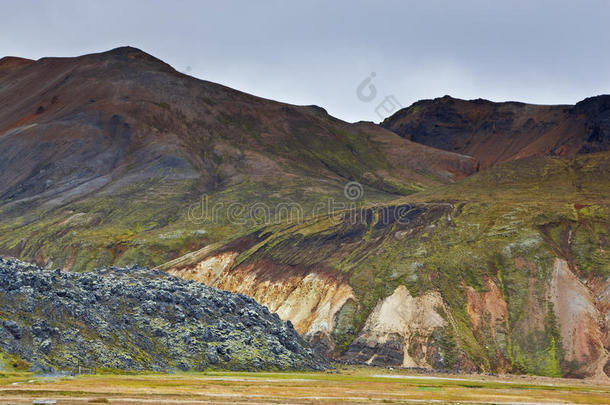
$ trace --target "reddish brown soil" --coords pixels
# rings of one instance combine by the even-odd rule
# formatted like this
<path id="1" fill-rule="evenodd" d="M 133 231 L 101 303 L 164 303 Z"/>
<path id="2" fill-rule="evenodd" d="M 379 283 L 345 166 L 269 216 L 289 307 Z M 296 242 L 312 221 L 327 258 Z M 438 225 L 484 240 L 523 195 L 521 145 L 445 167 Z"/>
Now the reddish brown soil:
<path id="1" fill-rule="evenodd" d="M 446 96 L 432 100 L 422 100 L 398 112 L 384 121 L 382 126 L 395 132 L 407 139 L 433 147 L 474 157 L 480 162 L 480 168 L 486 168 L 502 162 L 533 156 L 572 156 L 578 153 L 588 153 L 610 150 L 610 96 L 593 97 L 582 101 L 574 106 L 570 105 L 534 105 L 514 102 L 496 103 L 480 99 L 467 101 Z"/>

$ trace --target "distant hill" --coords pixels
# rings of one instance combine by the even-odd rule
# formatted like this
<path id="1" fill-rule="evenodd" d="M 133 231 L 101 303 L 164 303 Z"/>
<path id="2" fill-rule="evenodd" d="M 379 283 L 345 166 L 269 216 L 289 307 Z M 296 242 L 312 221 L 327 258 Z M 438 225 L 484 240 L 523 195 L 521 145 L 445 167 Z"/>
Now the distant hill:
<path id="1" fill-rule="evenodd" d="M 406 139 L 425 145 L 474 157 L 480 164 L 480 168 L 486 168 L 499 163 L 532 156 L 573 156 L 580 153 L 591 153 L 610 150 L 610 94 L 586 99 L 574 105 L 535 105 L 516 102 L 496 103 L 485 100 L 461 100 L 447 96 L 431 100 L 422 100 L 397 112 L 382 122 L 381 126 L 395 132 Z"/>

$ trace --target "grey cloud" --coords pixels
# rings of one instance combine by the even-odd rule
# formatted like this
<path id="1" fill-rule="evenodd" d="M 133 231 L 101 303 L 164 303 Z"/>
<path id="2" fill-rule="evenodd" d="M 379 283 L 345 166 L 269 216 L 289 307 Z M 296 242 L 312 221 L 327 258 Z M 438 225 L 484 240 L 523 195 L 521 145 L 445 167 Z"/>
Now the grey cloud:
<path id="1" fill-rule="evenodd" d="M 513 100 L 537 103 L 573 103 L 587 96 L 610 92 L 610 30 L 606 27 L 610 13 L 610 2 L 602 1 L 450 1 L 204 1 L 17 1 L 2 0 L 2 16 L 0 22 L 0 54 L 37 58 L 45 56 L 68 56 L 101 51 L 124 45 L 138 47 L 164 60 L 180 70 L 200 78 L 217 82 L 260 96 L 297 104 L 319 104 L 334 115 L 349 121 L 379 119 L 374 110 L 385 95 L 393 95 L 405 106 L 419 99 L 450 95 L 463 98 L 488 98 L 496 101 Z M 363 102 L 356 95 L 356 87 L 372 72 L 376 73 L 373 84 L 378 91 L 377 101 Z"/>

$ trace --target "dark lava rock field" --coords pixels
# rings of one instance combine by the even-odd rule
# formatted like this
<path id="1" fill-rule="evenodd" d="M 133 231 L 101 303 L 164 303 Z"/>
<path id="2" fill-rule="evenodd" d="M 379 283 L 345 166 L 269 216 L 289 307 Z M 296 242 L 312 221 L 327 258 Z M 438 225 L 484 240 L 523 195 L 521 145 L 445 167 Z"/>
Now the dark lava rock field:
<path id="1" fill-rule="evenodd" d="M 106 268 L 84 273 L 67 272 L 43 269 L 35 265 L 12 259 L 0 259 L 0 361 L 43 373 L 83 369 L 108 370 L 146 370 L 157 371 L 222 369 L 245 370 L 274 369 L 282 370 L 303 369 L 324 369 L 326 361 L 314 353 L 289 322 L 284 322 L 250 298 L 208 287 L 199 283 L 182 280 L 158 271 L 145 268 Z"/>

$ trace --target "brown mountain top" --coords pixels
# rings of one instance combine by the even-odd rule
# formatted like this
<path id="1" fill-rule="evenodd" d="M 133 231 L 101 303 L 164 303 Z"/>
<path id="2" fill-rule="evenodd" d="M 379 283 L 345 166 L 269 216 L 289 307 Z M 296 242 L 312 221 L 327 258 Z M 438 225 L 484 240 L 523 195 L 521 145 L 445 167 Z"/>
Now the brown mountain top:
<path id="1" fill-rule="evenodd" d="M 2 168 L 5 172 L 0 181 L 0 197 L 12 199 L 35 195 L 63 183 L 73 185 L 106 175 L 104 183 L 130 175 L 141 178 L 163 168 L 172 168 L 175 176 L 200 179 L 203 189 L 237 183 L 248 177 L 271 178 L 279 176 L 304 174 L 353 180 L 363 180 L 374 186 L 391 172 L 398 182 L 426 184 L 429 175 L 443 182 L 474 172 L 474 163 L 470 158 L 413 144 L 371 124 L 349 124 L 333 118 L 320 108 L 288 105 L 260 98 L 181 74 L 163 62 L 135 48 L 123 47 L 106 52 L 73 58 L 44 58 L 34 62 L 6 58 L 4 64 L 11 69 L 0 78 L 0 135 Z M 388 154 L 400 155 L 395 164 L 388 159 Z M 75 167 L 67 171 L 60 167 Z"/>
<path id="2" fill-rule="evenodd" d="M 11 71 L 22 66 L 28 65 L 35 62 L 33 60 L 17 57 L 7 56 L 0 59 L 0 76 L 7 74 Z"/>
<path id="3" fill-rule="evenodd" d="M 475 157 L 481 164 L 482 169 L 499 163 L 531 156 L 571 156 L 581 153 L 598 152 L 610 149 L 610 95 L 587 98 L 575 105 L 536 105 L 514 102 L 497 103 L 480 99 L 467 101 L 446 96 L 432 100 L 419 101 L 387 118 L 381 125 L 412 141 L 437 148 Z"/>
<path id="4" fill-rule="evenodd" d="M 198 228 L 175 241 L 160 229 L 185 221 L 189 206 L 206 194 L 225 207 L 234 201 L 256 202 L 287 201 L 311 206 L 330 195 L 342 197 L 345 183 L 356 180 L 365 186 L 367 201 L 412 193 L 427 187 L 454 181 L 476 171 L 476 162 L 472 158 L 414 143 L 371 123 L 350 124 L 330 116 L 320 107 L 290 105 L 254 96 L 179 73 L 164 62 L 136 48 L 122 47 L 111 51 L 71 58 L 44 58 L 34 62 L 3 62 L 14 66 L 0 76 L 0 229 L 15 230 L 0 238 L 0 251 L 45 262 L 50 255 L 62 266 L 72 267 L 65 245 L 74 246 L 74 252 L 84 252 L 80 245 L 88 238 L 93 257 L 99 252 L 97 243 L 114 247 L 102 239 L 114 238 L 122 245 L 110 254 L 116 262 L 134 237 L 137 241 L 138 263 L 149 263 L 186 248 L 180 242 L 195 247 L 221 237 L 209 226 L 202 240 L 188 240 Z M 173 243 L 153 253 L 137 234 L 144 231 L 153 242 Z M 84 225 L 70 234 L 46 225 L 74 226 L 73 214 Z M 235 233 L 235 223 L 218 227 L 222 235 Z M 40 253 L 52 240 L 55 253 Z M 88 262 L 74 265 L 89 268 L 95 259 L 87 258 Z M 199 227 L 186 221 L 183 227 Z M 59 234 L 67 240 L 56 241 Z"/>

